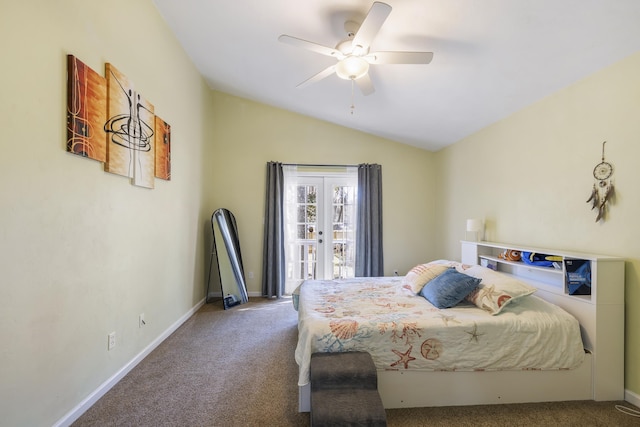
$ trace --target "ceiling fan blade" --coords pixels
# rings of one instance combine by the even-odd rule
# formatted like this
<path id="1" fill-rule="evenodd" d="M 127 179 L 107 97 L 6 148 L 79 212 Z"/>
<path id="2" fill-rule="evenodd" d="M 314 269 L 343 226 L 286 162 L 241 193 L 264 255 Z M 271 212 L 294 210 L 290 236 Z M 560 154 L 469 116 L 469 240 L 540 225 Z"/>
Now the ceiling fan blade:
<path id="1" fill-rule="evenodd" d="M 413 52 L 391 51 L 383 51 L 381 52 L 375 52 L 365 56 L 364 59 L 368 61 L 371 64 L 429 64 L 433 58 L 433 52 Z"/>
<path id="2" fill-rule="evenodd" d="M 365 51 L 369 48 L 373 40 L 390 13 L 392 9 L 390 5 L 380 2 L 374 2 L 356 34 L 353 39 L 353 43 L 354 48 L 360 47 Z"/>
<path id="3" fill-rule="evenodd" d="M 358 86 L 362 93 L 366 96 L 371 94 L 375 92 L 375 89 L 368 73 L 363 76 L 355 80 L 356 85 Z"/>
<path id="4" fill-rule="evenodd" d="M 335 65 L 332 65 L 308 79 L 304 81 L 296 86 L 298 88 L 302 88 L 316 82 L 321 80 L 329 76 L 335 72 Z"/>
<path id="5" fill-rule="evenodd" d="M 327 56 L 335 57 L 341 60 L 344 56 L 341 52 L 335 49 L 305 40 L 298 38 L 286 35 L 282 35 L 277 39 L 283 43 L 313 51 Z"/>

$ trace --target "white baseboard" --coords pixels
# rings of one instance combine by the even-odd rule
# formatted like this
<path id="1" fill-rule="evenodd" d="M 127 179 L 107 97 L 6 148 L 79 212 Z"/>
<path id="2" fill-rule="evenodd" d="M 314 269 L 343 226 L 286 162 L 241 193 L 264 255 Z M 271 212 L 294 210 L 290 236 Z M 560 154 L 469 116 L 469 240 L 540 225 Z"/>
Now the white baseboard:
<path id="1" fill-rule="evenodd" d="M 625 393 L 624 397 L 625 401 L 626 401 L 636 406 L 636 407 L 640 407 L 640 395 L 632 392 L 628 390 L 625 390 Z"/>
<path id="2" fill-rule="evenodd" d="M 166 330 L 116 373 L 102 384 L 75 407 L 53 425 L 55 427 L 68 427 L 75 421 L 115 385 L 138 364 L 195 313 L 205 303 L 204 299 L 199 302 L 185 314 L 175 322 Z"/>

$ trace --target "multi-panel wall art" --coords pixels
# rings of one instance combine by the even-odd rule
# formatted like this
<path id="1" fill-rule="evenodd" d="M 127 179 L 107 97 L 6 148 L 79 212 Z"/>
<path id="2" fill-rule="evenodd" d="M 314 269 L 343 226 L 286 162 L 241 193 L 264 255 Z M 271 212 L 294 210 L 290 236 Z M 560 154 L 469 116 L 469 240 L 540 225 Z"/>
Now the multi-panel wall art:
<path id="1" fill-rule="evenodd" d="M 106 64 L 106 78 L 101 76 L 72 55 L 68 55 L 67 145 L 68 152 L 104 162 L 105 171 L 131 178 L 131 182 L 135 185 L 150 188 L 154 188 L 154 177 L 170 180 L 171 176 L 170 169 L 170 125 L 154 114 L 154 107 L 135 88 L 132 82 L 112 65 Z"/>

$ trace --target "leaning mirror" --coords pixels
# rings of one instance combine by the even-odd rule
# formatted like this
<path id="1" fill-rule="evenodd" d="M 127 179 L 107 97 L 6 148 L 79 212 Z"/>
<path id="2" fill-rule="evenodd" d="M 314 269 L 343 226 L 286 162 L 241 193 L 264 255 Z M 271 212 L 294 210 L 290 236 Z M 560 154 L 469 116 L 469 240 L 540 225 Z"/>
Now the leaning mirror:
<path id="1" fill-rule="evenodd" d="M 212 236 L 212 244 L 207 291 L 207 302 L 210 302 L 210 296 L 214 294 L 216 290 L 220 288 L 223 304 L 225 309 L 248 302 L 248 298 L 236 222 L 234 216 L 229 210 L 223 208 L 215 210 L 211 218 Z"/>

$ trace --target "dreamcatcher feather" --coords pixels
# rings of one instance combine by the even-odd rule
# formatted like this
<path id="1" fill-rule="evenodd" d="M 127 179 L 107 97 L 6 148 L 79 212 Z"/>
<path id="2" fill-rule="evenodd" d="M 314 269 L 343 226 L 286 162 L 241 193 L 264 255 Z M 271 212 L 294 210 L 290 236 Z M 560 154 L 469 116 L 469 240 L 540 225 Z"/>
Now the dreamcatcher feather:
<path id="1" fill-rule="evenodd" d="M 597 209 L 598 211 L 596 221 L 604 220 L 606 211 L 607 211 L 609 202 L 612 200 L 615 190 L 612 177 L 613 169 L 612 165 L 605 161 L 604 150 L 606 142 L 605 140 L 602 147 L 602 162 L 596 165 L 593 171 L 593 175 L 596 180 L 593 185 L 592 191 L 587 203 L 591 203 L 591 210 Z"/>

